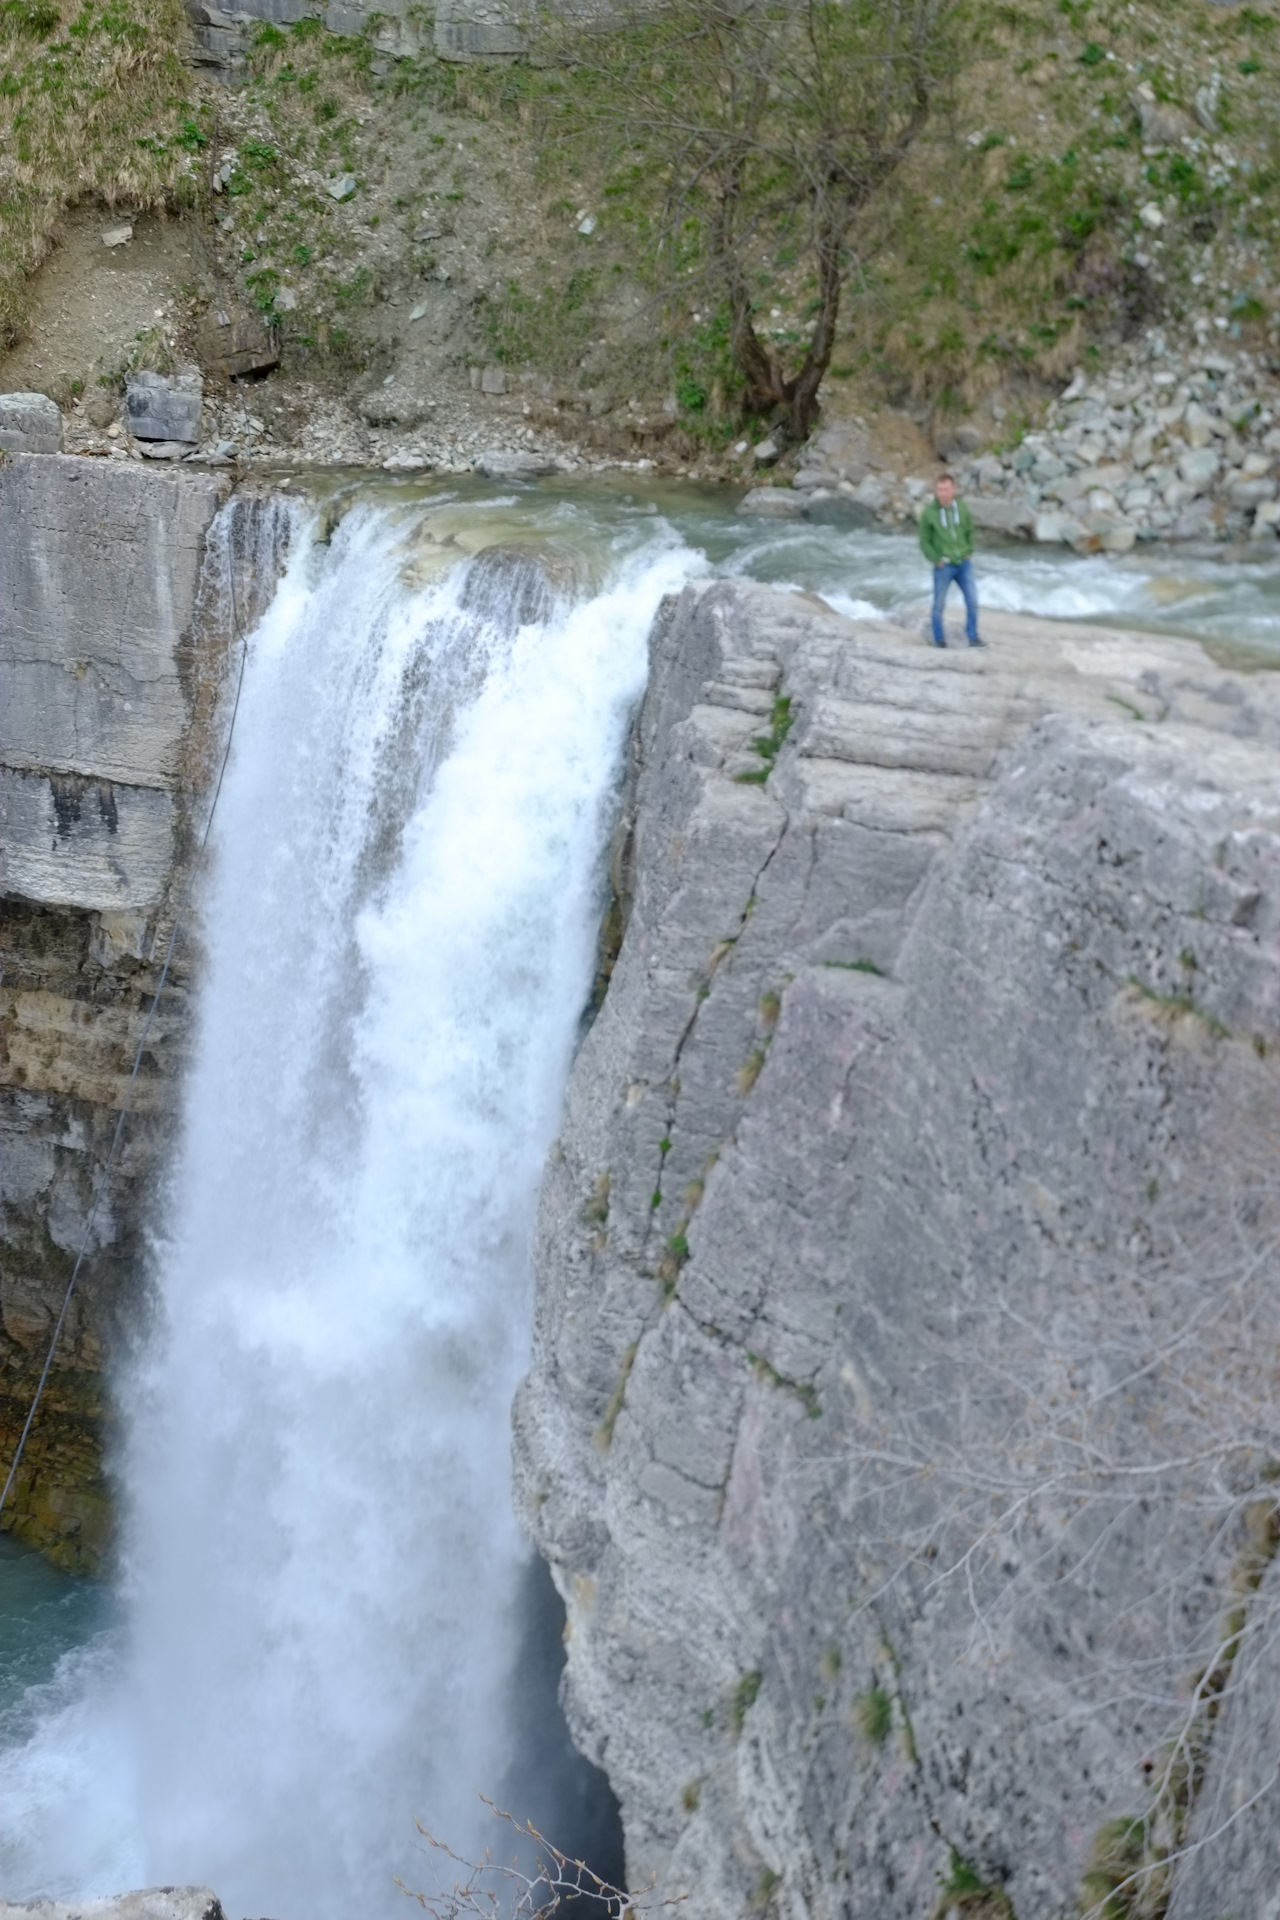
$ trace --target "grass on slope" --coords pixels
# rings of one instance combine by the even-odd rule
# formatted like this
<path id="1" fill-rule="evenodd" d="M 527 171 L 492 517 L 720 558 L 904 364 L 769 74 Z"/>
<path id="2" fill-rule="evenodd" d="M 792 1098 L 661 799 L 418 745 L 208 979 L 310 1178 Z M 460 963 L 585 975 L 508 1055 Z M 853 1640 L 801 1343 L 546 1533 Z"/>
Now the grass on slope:
<path id="1" fill-rule="evenodd" d="M 1274 283 L 1280 235 L 1280 14 L 1274 0 L 1222 10 L 1202 0 L 962 0 L 969 61 L 958 77 L 955 103 L 875 205 L 856 239 L 833 374 L 895 401 L 962 413 L 997 387 L 1034 398 L 1077 364 L 1156 322 L 1179 330 L 1199 316 L 1212 330 L 1280 351 L 1280 295 Z M 473 89 L 538 129 L 546 200 L 570 185 L 599 213 L 598 249 L 635 262 L 648 258 L 660 222 L 662 173 L 619 111 L 613 139 L 600 103 L 598 73 L 515 67 L 475 79 Z M 686 420 L 723 414 L 731 431 L 735 380 L 727 355 L 727 323 L 693 232 L 677 272 L 650 280 L 663 299 L 671 381 Z M 781 347 L 799 348 L 816 305 L 816 285 L 799 230 L 766 221 L 752 267 L 760 323 Z M 1178 135 L 1161 148 L 1145 143 L 1138 105 L 1142 90 L 1178 124 Z M 534 354 L 536 329 L 520 328 L 509 315 L 505 341 L 510 357 Z"/>
<path id="2" fill-rule="evenodd" d="M 192 85 L 178 53 L 186 28 L 178 0 L 0 0 L 0 346 L 11 341 L 20 329 L 25 309 L 24 280 L 42 261 L 62 210 L 83 197 L 98 196 L 109 205 L 135 210 L 195 200 L 196 155 L 206 140 L 188 98 Z"/>

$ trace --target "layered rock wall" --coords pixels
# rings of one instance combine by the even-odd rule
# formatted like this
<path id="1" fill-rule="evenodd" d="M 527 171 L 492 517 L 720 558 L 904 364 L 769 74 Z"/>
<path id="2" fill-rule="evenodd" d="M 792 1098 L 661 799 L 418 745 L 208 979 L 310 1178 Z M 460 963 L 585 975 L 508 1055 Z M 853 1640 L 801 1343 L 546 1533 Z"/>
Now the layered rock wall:
<path id="1" fill-rule="evenodd" d="M 0 668 L 7 691 L 0 719 L 0 797 L 4 855 L 0 907 L 0 1452 L 7 1473 L 78 1250 L 89 1232 L 87 1261 L 4 1525 L 74 1568 L 96 1564 L 106 1541 L 109 1509 L 102 1473 L 103 1370 L 109 1349 L 139 1323 L 142 1226 L 172 1127 L 175 1083 L 186 1031 L 191 938 L 180 939 L 140 1066 L 111 1182 L 102 1175 L 188 874 L 225 725 L 226 672 L 236 625 L 227 583 L 237 571 L 241 616 L 250 618 L 268 587 L 255 534 L 262 506 L 239 503 L 212 533 L 228 488 L 210 475 L 171 475 L 68 458 L 18 455 L 0 467 Z"/>
<path id="2" fill-rule="evenodd" d="M 751 1913 L 916 1920 L 950 1898 L 1028 1920 L 1071 1913 L 1114 1882 L 1118 1831 L 1145 1874 L 1197 1817 L 1170 1757 L 1179 1728 L 1200 1756 L 1241 1713 L 1231 1674 L 1233 1608 L 1259 1608 L 1248 1530 L 1266 1493 L 1270 1395 L 1249 1351 L 1276 1327 L 1266 1294 L 1248 1294 L 1276 1220 L 1269 1166 L 1280 1130 L 1280 805 L 1278 689 L 1221 672 L 1196 645 L 990 617 L 988 654 L 934 653 L 890 625 L 852 624 L 798 598 L 723 583 L 689 590 L 661 619 L 636 745 L 621 877 L 627 929 L 607 997 L 577 1062 L 541 1206 L 535 1363 L 516 1407 L 516 1464 L 523 1514 L 567 1601 L 569 1722 L 621 1797 L 631 1872 L 725 1920 Z M 1256 1731 L 1241 1739 L 1253 1822 L 1276 1821 Z M 1214 1674 L 1210 1719 L 1196 1706 L 1195 1674 Z"/>

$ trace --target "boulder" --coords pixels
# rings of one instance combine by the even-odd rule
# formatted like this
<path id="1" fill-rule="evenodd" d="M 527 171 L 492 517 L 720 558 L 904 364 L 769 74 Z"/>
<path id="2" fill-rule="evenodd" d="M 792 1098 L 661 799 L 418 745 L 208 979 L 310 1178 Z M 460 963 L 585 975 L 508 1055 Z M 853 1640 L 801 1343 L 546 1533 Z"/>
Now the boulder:
<path id="1" fill-rule="evenodd" d="M 762 466 L 769 466 L 775 463 L 780 456 L 782 449 L 781 444 L 772 437 L 768 437 L 756 445 L 753 450 L 753 458 L 756 464 Z"/>
<path id="2" fill-rule="evenodd" d="M 1131 104 L 1140 121 L 1143 145 L 1158 147 L 1173 146 L 1195 131 L 1194 124 L 1186 113 L 1169 103 L 1157 101 L 1153 90 L 1144 82 L 1131 97 Z"/>
<path id="3" fill-rule="evenodd" d="M 1256 508 L 1250 532 L 1250 538 L 1260 540 L 1268 540 L 1276 537 L 1280 515 L 1280 500 L 1271 499 L 1263 502 Z"/>
<path id="4" fill-rule="evenodd" d="M 1058 543 L 1072 544 L 1083 531 L 1081 522 L 1072 514 L 1062 511 L 1044 511 L 1034 515 L 1033 538 L 1039 543 L 1051 544 Z"/>
<path id="5" fill-rule="evenodd" d="M 204 318 L 197 337 L 197 353 L 201 364 L 209 373 L 224 378 L 231 378 L 250 373 L 268 371 L 278 365 L 279 353 L 260 318 L 232 310 L 216 309 Z"/>
<path id="6" fill-rule="evenodd" d="M 1122 462 L 1109 462 L 1096 465 L 1088 475 L 1089 490 L 1102 489 L 1113 492 L 1119 492 L 1130 482 L 1132 475 L 1130 467 Z"/>
<path id="7" fill-rule="evenodd" d="M 819 488 L 836 489 L 841 475 L 827 468 L 803 467 L 793 477 L 792 486 L 798 490 L 805 491 Z"/>
<path id="8" fill-rule="evenodd" d="M 1213 447 L 1206 446 L 1193 449 L 1179 456 L 1178 469 L 1181 478 L 1199 492 L 1212 485 L 1218 475 L 1220 464 L 1219 456 Z"/>
<path id="9" fill-rule="evenodd" d="M 972 495 L 965 498 L 976 528 L 1012 538 L 1029 536 L 1033 532 L 1036 516 L 1034 509 L 1020 500 Z"/>
<path id="10" fill-rule="evenodd" d="M 1184 434 L 1188 444 L 1193 449 L 1207 448 L 1213 436 L 1215 423 L 1207 410 L 1196 401 L 1192 401 L 1187 406 L 1183 421 Z"/>
<path id="11" fill-rule="evenodd" d="M 881 512 L 890 500 L 890 486 L 878 476 L 869 474 L 855 486 L 853 497 L 857 503 L 872 512 Z"/>
<path id="12" fill-rule="evenodd" d="M 1072 538 L 1070 543 L 1078 553 L 1106 552 L 1121 553 L 1131 551 L 1136 542 L 1136 528 L 1117 513 L 1089 513 L 1081 520 L 1079 533 Z"/>
<path id="13" fill-rule="evenodd" d="M 27 392 L 0 394 L 0 451 L 54 454 L 62 450 L 63 423 L 61 414 L 54 401 L 44 394 Z"/>
<path id="14" fill-rule="evenodd" d="M 489 478 L 529 479 L 554 473 L 557 469 L 556 460 L 551 456 L 524 450 L 489 449 L 482 453 L 476 461 L 477 468 Z"/>
<path id="15" fill-rule="evenodd" d="M 126 426 L 135 438 L 141 440 L 182 443 L 188 446 L 199 443 L 202 402 L 202 381 L 197 371 L 164 376 L 147 369 L 127 376 L 124 415 Z"/>
<path id="16" fill-rule="evenodd" d="M 1207 498 L 1198 497 L 1186 506 L 1178 516 L 1166 537 L 1177 541 L 1206 539 L 1213 536 L 1217 529 L 1218 513 L 1213 502 Z"/>
<path id="17" fill-rule="evenodd" d="M 738 512 L 774 519 L 794 519 L 803 517 L 807 504 L 803 496 L 782 488 L 758 487 L 748 492 L 738 504 Z"/>
<path id="18" fill-rule="evenodd" d="M 504 395 L 507 391 L 507 377 L 504 369 L 488 366 L 481 371 L 479 385 L 481 392 L 490 395 Z"/>
<path id="19" fill-rule="evenodd" d="M 1232 505 L 1242 508 L 1253 508 L 1274 498 L 1277 491 L 1277 484 L 1274 478 L 1268 477 L 1237 479 L 1228 486 L 1227 495 Z"/>

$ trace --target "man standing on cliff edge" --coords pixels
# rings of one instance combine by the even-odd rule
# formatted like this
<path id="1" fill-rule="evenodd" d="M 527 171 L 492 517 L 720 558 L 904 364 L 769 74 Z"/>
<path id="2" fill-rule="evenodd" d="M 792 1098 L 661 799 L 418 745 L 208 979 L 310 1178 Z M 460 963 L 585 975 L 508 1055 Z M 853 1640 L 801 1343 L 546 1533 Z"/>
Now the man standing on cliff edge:
<path id="1" fill-rule="evenodd" d="M 966 636 L 970 647 L 984 646 L 978 635 L 978 606 L 972 559 L 974 544 L 972 519 L 967 505 L 957 498 L 953 476 L 944 473 L 935 483 L 935 499 L 926 505 L 919 521 L 919 540 L 922 553 L 933 567 L 932 644 L 945 648 L 944 606 L 951 583 L 959 585 L 966 609 Z"/>

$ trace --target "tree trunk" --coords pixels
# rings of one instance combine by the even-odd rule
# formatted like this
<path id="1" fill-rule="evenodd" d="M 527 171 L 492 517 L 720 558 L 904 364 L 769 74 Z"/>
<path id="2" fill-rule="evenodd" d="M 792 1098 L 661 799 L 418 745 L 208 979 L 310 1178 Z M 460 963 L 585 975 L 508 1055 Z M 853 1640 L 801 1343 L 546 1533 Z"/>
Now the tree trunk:
<path id="1" fill-rule="evenodd" d="M 834 348 L 842 285 L 841 256 L 846 223 L 833 208 L 826 208 L 820 217 L 817 245 L 819 276 L 819 308 L 805 360 L 793 379 L 785 383 L 790 434 L 798 443 L 807 438 L 818 410 L 817 401 L 818 390 L 828 368 Z"/>

